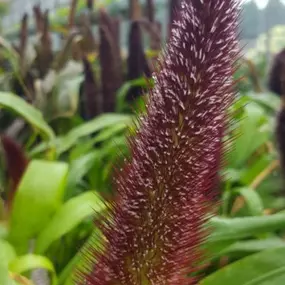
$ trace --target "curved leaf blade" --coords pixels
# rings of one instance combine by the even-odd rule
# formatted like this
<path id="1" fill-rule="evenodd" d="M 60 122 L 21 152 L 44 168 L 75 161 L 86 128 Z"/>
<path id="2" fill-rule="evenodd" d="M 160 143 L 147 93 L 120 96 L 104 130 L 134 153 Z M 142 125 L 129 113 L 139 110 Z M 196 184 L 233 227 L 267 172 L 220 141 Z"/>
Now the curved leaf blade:
<path id="1" fill-rule="evenodd" d="M 55 136 L 53 131 L 46 122 L 43 117 L 41 112 L 38 110 L 21 98 L 11 93 L 4 92 L 0 92 L 0 107 L 3 108 L 10 110 L 16 113 L 24 119 L 34 127 L 44 138 L 49 139 L 53 139 Z"/>
<path id="2" fill-rule="evenodd" d="M 95 192 L 87 192 L 77 197 L 71 199 L 62 206 L 54 216 L 50 222 L 44 229 L 38 238 L 36 246 L 36 252 L 42 254 L 47 250 L 51 243 L 57 240 L 82 222 L 86 218 L 101 212 L 106 209 L 106 205 L 103 201 L 101 197 Z"/>
<path id="3" fill-rule="evenodd" d="M 30 163 L 18 188 L 14 201 L 11 214 L 9 238 L 12 243 L 19 249 L 19 244 L 25 247 L 24 245 L 29 239 L 35 236 L 44 228 L 61 204 L 63 199 L 68 168 L 67 163 L 57 162 L 52 162 L 35 160 Z"/>
<path id="4" fill-rule="evenodd" d="M 46 142 L 41 144 L 32 150 L 30 154 L 33 156 L 49 149 L 51 145 L 55 145 L 58 155 L 68 150 L 77 143 L 78 143 L 79 139 L 93 134 L 101 130 L 115 125 L 124 123 L 127 125 L 132 122 L 132 116 L 128 115 L 107 113 L 99 116 L 90 121 L 72 129 L 66 136 L 59 137 L 52 142 L 46 143 Z"/>
<path id="5" fill-rule="evenodd" d="M 57 278 L 55 270 L 53 265 L 51 261 L 47 258 L 43 256 L 31 254 L 26 254 L 28 255 L 21 256 L 17 258 L 9 264 L 9 268 L 12 272 L 20 274 L 36 269 L 44 269 L 50 272 L 51 273 L 52 281 L 51 283 L 54 285 L 57 283 Z"/>
<path id="6" fill-rule="evenodd" d="M 201 285 L 218 285 L 222 284 L 241 285 L 281 285 L 285 284 L 285 247 L 280 248 L 276 248 L 264 251 L 250 256 L 240 260 L 227 266 L 211 275 L 206 278 L 199 283 Z"/>
<path id="7" fill-rule="evenodd" d="M 9 264 L 16 256 L 16 253 L 14 249 L 10 243 L 4 240 L 1 240 L 0 238 L 0 259 L 1 263 L 4 262 L 5 264 Z"/>
<path id="8" fill-rule="evenodd" d="M 285 229 L 285 213 L 278 213 L 268 216 L 258 216 L 254 217 L 234 218 L 231 219 L 227 218 L 222 218 L 216 217 L 211 219 L 209 224 L 213 229 L 212 233 L 208 239 L 208 242 L 218 242 L 232 240 L 236 240 L 248 237 L 255 236 L 259 234 L 273 231 L 283 229 Z"/>
<path id="9" fill-rule="evenodd" d="M 248 187 L 244 187 L 236 189 L 236 192 L 243 197 L 246 203 L 247 207 L 249 211 L 252 216 L 259 216 L 263 215 L 263 211 L 264 209 L 262 200 L 258 194 L 255 190 Z"/>

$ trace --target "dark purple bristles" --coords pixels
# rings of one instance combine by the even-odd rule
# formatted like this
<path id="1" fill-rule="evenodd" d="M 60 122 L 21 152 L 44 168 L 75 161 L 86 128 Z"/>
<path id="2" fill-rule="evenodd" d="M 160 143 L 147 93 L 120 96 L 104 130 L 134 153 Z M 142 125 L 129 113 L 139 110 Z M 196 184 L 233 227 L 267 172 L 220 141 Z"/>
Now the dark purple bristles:
<path id="1" fill-rule="evenodd" d="M 93 257 L 92 272 L 81 275 L 82 281 L 78 284 L 95 285 L 177 285 L 196 284 L 197 278 L 186 278 L 187 274 L 196 272 L 198 263 L 202 261 L 203 253 L 199 247 L 207 237 L 209 230 L 205 230 L 204 226 L 216 208 L 216 192 L 217 175 L 224 157 L 223 137 L 229 123 L 227 111 L 234 98 L 233 70 L 238 54 L 237 36 L 239 7 L 238 0 L 184 0 L 177 20 L 173 26 L 171 39 L 158 65 L 158 69 L 154 75 L 155 87 L 150 93 L 146 115 L 140 119 L 140 128 L 135 137 L 130 139 L 130 157 L 116 176 L 117 197 L 110 210 L 110 217 L 103 222 L 102 231 L 106 239 L 100 250 L 90 247 L 90 252 Z"/>
<path id="2" fill-rule="evenodd" d="M 171 32 L 173 27 L 174 22 L 178 16 L 177 14 L 180 9 L 181 1 L 182 0 L 170 0 L 168 1 L 169 9 L 169 17 L 168 22 L 169 20 L 168 27 L 168 38 L 172 37 L 171 36 Z"/>

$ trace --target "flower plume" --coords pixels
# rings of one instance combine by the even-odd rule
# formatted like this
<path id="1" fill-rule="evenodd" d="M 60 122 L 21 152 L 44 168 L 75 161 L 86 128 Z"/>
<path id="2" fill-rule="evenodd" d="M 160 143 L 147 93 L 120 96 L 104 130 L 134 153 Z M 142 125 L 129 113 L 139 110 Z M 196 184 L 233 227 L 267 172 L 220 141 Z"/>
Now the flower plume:
<path id="1" fill-rule="evenodd" d="M 89 252 L 94 258 L 91 273 L 82 274 L 82 284 L 93 285 L 163 285 L 196 284 L 197 279 L 185 277 L 189 273 L 194 273 L 203 255 L 199 247 L 207 236 L 208 230 L 204 230 L 204 225 L 215 209 L 216 183 L 224 152 L 223 138 L 228 122 L 227 111 L 235 96 L 232 76 L 238 53 L 237 33 L 238 27 L 239 5 L 236 0 L 183 0 L 179 17 L 173 26 L 170 40 L 154 74 L 155 87 L 150 92 L 146 115 L 140 118 L 140 127 L 135 137 L 130 139 L 130 157 L 117 174 L 115 182 L 117 196 L 110 210 L 110 217 L 103 222 L 102 231 L 105 237 L 104 245 L 100 250 L 91 247 Z"/>

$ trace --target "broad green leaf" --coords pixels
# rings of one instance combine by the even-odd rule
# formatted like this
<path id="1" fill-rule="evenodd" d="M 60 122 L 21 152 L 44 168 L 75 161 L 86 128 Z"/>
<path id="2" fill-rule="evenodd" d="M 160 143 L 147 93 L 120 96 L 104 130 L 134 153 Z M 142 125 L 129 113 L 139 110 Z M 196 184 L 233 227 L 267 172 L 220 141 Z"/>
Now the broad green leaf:
<path id="1" fill-rule="evenodd" d="M 248 167 L 244 168 L 242 172 L 241 171 L 241 175 L 240 179 L 243 184 L 248 185 L 253 182 L 254 179 L 273 161 L 273 159 L 272 155 L 264 154 L 256 160 L 253 164 Z"/>
<path id="2" fill-rule="evenodd" d="M 68 232 L 82 222 L 85 218 L 101 212 L 106 209 L 106 206 L 102 199 L 96 192 L 87 192 L 77 197 L 73 198 L 64 204 L 58 211 L 48 225 L 44 228 L 43 232 L 39 236 L 36 245 L 36 252 L 41 254 L 45 252 L 51 244 L 53 242 L 57 240 Z"/>
<path id="3" fill-rule="evenodd" d="M 255 151 L 267 141 L 269 140 L 269 131 L 260 127 L 262 121 L 266 120 L 266 116 L 264 111 L 261 107 L 254 103 L 250 103 L 244 108 L 245 112 L 242 117 L 235 131 L 235 135 L 236 137 L 233 143 L 231 151 L 228 156 L 229 166 L 233 168 L 240 168 L 250 157 Z"/>
<path id="4" fill-rule="evenodd" d="M 13 247 L 6 241 L 0 239 L 0 284 L 7 285 L 14 285 L 12 282 L 12 281 L 9 276 L 9 271 L 8 266 L 11 261 L 16 257 L 16 254 Z"/>
<path id="5" fill-rule="evenodd" d="M 114 125 L 104 129 L 103 130 L 99 132 L 99 134 L 87 140 L 86 139 L 75 146 L 72 149 L 70 153 L 70 160 L 73 160 L 79 158 L 83 155 L 84 155 L 90 151 L 94 148 L 94 144 L 101 143 L 106 141 L 111 140 L 126 129 L 127 129 L 128 125 L 125 123 L 118 123 Z"/>
<path id="6" fill-rule="evenodd" d="M 116 114 L 108 113 L 110 114 L 104 114 L 97 117 L 90 121 L 72 129 L 66 136 L 59 137 L 52 142 L 46 143 L 41 144 L 31 151 L 30 155 L 35 155 L 49 149 L 52 145 L 56 145 L 57 153 L 60 154 L 70 149 L 70 148 L 78 143 L 79 139 L 93 134 L 105 128 L 119 124 L 125 123 L 126 125 L 130 124 L 132 120 L 132 116 L 128 115 Z"/>
<path id="7" fill-rule="evenodd" d="M 39 255 L 32 254 L 28 254 L 19 257 L 14 260 L 9 264 L 9 268 L 12 272 L 20 274 L 28 272 L 35 269 L 44 269 L 50 272 L 52 281 L 52 285 L 56 285 L 57 283 L 57 278 L 55 270 L 53 265 L 51 261 L 46 257 Z"/>
<path id="8" fill-rule="evenodd" d="M 231 240 L 236 240 L 248 237 L 252 237 L 264 233 L 282 229 L 285 229 L 285 213 L 278 213 L 268 216 L 249 217 L 239 218 L 231 218 L 233 219 L 215 217 L 211 219 L 209 224 L 212 228 L 212 233 L 209 238 L 207 242 L 217 242 Z"/>
<path id="9" fill-rule="evenodd" d="M 221 173 L 224 178 L 224 181 L 227 181 L 232 183 L 239 182 L 241 178 L 242 172 L 242 171 L 238 169 L 228 168 L 229 169 L 222 170 Z"/>
<path id="10" fill-rule="evenodd" d="M 7 285 L 13 285 L 9 277 L 9 275 L 8 264 L 4 263 L 0 260 L 0 284 Z"/>
<path id="11" fill-rule="evenodd" d="M 103 130 L 97 135 L 95 141 L 94 139 L 94 143 L 97 143 L 105 141 L 113 137 L 127 128 L 127 125 L 124 123 L 118 123 L 113 126 L 110 127 Z"/>
<path id="12" fill-rule="evenodd" d="M 40 111 L 36 109 L 30 104 L 28 103 L 23 99 L 11 93 L 1 92 L 0 93 L 0 107 L 3 108 L 10 110 L 16 113 L 24 119 L 29 123 L 38 131 L 39 131 L 42 136 L 49 139 L 53 139 L 55 136 L 52 129 L 49 126 L 44 119 Z"/>
<path id="13" fill-rule="evenodd" d="M 252 101 L 253 101 L 261 105 L 262 106 L 269 108 L 270 110 L 275 112 L 279 109 L 281 105 L 281 101 L 279 97 L 274 94 L 270 93 L 264 93 L 258 94 L 252 93 L 250 97 Z"/>
<path id="14" fill-rule="evenodd" d="M 97 189 L 100 191 L 109 191 L 106 188 L 106 179 L 110 173 L 113 168 L 114 162 L 118 158 L 118 154 L 119 155 L 125 154 L 128 150 L 127 145 L 127 141 L 126 136 L 122 135 L 115 138 L 105 143 L 100 151 L 100 155 L 96 158 L 98 158 L 95 162 L 92 168 L 88 174 L 88 179 L 90 183 L 92 188 Z"/>
<path id="15" fill-rule="evenodd" d="M 77 159 L 72 161 L 71 163 L 70 170 L 68 175 L 67 184 L 67 188 L 66 192 L 65 199 L 72 197 L 77 185 L 92 167 L 99 154 L 99 152 L 98 151 L 94 151 L 84 155 Z"/>
<path id="16" fill-rule="evenodd" d="M 243 197 L 245 201 L 250 214 L 253 216 L 256 216 L 263 215 L 263 209 L 264 211 L 263 203 L 259 195 L 255 190 L 248 187 L 243 187 L 235 190 L 235 192 L 236 192 Z"/>
<path id="17" fill-rule="evenodd" d="M 263 239 L 253 239 L 240 241 L 230 240 L 226 240 L 213 243 L 204 243 L 203 247 L 209 254 L 209 260 L 218 258 L 224 256 L 243 256 L 272 248 L 283 247 L 285 246 L 285 241 L 280 238 L 276 236 L 272 236 L 274 237 L 270 237 Z"/>
<path id="18" fill-rule="evenodd" d="M 272 248 L 276 248 L 285 247 L 285 241 L 280 238 L 274 237 L 273 238 L 269 238 L 257 240 L 255 239 L 253 240 L 239 241 L 231 245 L 221 252 L 221 256 L 223 254 L 227 254 L 237 253 L 241 254 L 242 253 L 254 253 Z"/>
<path id="19" fill-rule="evenodd" d="M 76 144 L 79 138 L 90 135 L 107 127 L 113 126 L 114 125 L 120 123 L 130 124 L 132 120 L 132 117 L 128 115 L 112 114 L 104 114 L 70 131 L 66 136 L 61 138 L 59 142 L 59 147 L 58 152 L 61 153 L 67 150 L 75 144 Z"/>
<path id="20" fill-rule="evenodd" d="M 10 243 L 4 240 L 0 239 L 0 257 L 1 263 L 4 262 L 7 264 L 13 260 L 16 256 L 15 250 L 14 249 Z"/>
<path id="21" fill-rule="evenodd" d="M 203 280 L 198 284 L 202 285 L 219 285 L 223 284 L 240 285 L 285 285 L 285 247 L 281 247 L 268 250 L 255 254 L 249 256 L 227 266 L 217 271 Z"/>
<path id="22" fill-rule="evenodd" d="M 34 237 L 44 228 L 58 208 L 61 206 L 64 194 L 66 179 L 68 171 L 68 166 L 66 163 L 35 160 L 29 163 L 29 165 L 21 181 L 15 196 L 11 215 L 9 239 L 16 247 L 25 245 L 29 239 Z"/>

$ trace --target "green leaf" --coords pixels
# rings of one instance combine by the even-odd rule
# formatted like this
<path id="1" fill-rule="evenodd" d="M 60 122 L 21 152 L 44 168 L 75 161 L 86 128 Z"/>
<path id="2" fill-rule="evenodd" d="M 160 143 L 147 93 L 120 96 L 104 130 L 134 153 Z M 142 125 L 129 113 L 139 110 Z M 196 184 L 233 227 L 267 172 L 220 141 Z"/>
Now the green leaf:
<path id="1" fill-rule="evenodd" d="M 256 216 L 263 215 L 263 209 L 264 211 L 263 203 L 260 197 L 257 192 L 253 189 L 247 187 L 243 187 L 235 190 L 239 195 L 243 196 L 249 211 L 252 216 Z"/>
<path id="2" fill-rule="evenodd" d="M 15 258 L 16 256 L 16 254 L 13 248 L 7 241 L 3 240 L 0 239 L 0 284 L 7 285 L 13 285 L 9 277 L 9 272 L 8 268 L 9 262 Z"/>
<path id="3" fill-rule="evenodd" d="M 269 166 L 269 165 L 273 160 L 273 159 L 272 155 L 266 154 L 264 154 L 256 160 L 253 164 L 248 167 L 247 167 L 241 172 L 241 176 L 240 179 L 243 184 L 247 185 L 251 184 L 256 177 L 257 176 L 267 167 Z"/>
<path id="4" fill-rule="evenodd" d="M 143 77 L 141 78 L 135 79 L 127 82 L 123 84 L 123 86 L 118 90 L 117 95 L 117 99 L 116 112 L 119 112 L 117 113 L 124 111 L 124 108 L 126 104 L 126 97 L 131 88 L 136 87 L 142 87 L 146 88 L 148 86 L 147 83 L 147 79 Z"/>
<path id="5" fill-rule="evenodd" d="M 1 240 L 0 238 L 0 259 L 1 263 L 4 263 L 9 264 L 16 256 L 15 250 L 14 249 L 10 243 L 4 240 Z"/>
<path id="6" fill-rule="evenodd" d="M 49 126 L 45 121 L 40 111 L 38 110 L 21 98 L 11 93 L 1 92 L 0 93 L 0 105 L 1 107 L 12 111 L 16 113 L 24 119 L 29 123 L 38 131 L 39 131 L 42 136 L 49 139 L 53 139 L 55 136 L 52 129 Z"/>
<path id="7" fill-rule="evenodd" d="M 9 275 L 8 264 L 4 263 L 3 264 L 1 260 L 0 261 L 0 284 L 7 285 L 13 285 L 9 277 Z"/>
<path id="8" fill-rule="evenodd" d="M 285 229 L 285 213 L 278 213 L 268 216 L 249 217 L 239 218 L 231 218 L 233 219 L 225 218 L 215 217 L 211 219 L 209 224 L 212 229 L 212 233 L 209 238 L 207 242 L 217 242 L 229 240 L 237 240 L 248 237 L 256 236 L 262 233 L 264 233 L 282 229 Z"/>
<path id="9" fill-rule="evenodd" d="M 53 285 L 57 284 L 57 278 L 55 270 L 53 265 L 51 261 L 47 258 L 43 256 L 32 254 L 26 254 L 28 255 L 21 256 L 17 258 L 9 264 L 9 267 L 10 271 L 20 274 L 36 269 L 44 269 L 50 272 L 51 274 L 52 279 L 52 283 Z"/>
<path id="10" fill-rule="evenodd" d="M 229 265 L 223 268 L 211 275 L 207 277 L 198 284 L 203 285 L 218 285 L 222 284 L 241 285 L 281 285 L 285 284 L 285 247 L 280 248 L 276 248 L 264 251 L 247 257 Z"/>
<path id="11" fill-rule="evenodd" d="M 87 173 L 92 167 L 99 154 L 99 152 L 98 151 L 94 151 L 84 155 L 77 159 L 72 161 L 71 163 L 70 170 L 68 176 L 67 183 L 67 187 L 65 199 L 67 199 L 73 196 L 74 190 L 78 184 Z"/>
<path id="12" fill-rule="evenodd" d="M 91 216 L 102 211 L 106 209 L 106 205 L 100 197 L 96 192 L 87 192 L 66 202 L 58 211 L 48 225 L 44 228 L 43 232 L 39 236 L 36 245 L 36 252 L 41 254 L 45 252 L 51 244 L 53 242 L 57 240 L 64 235 L 74 228 L 79 224 L 87 217 Z"/>
<path id="13" fill-rule="evenodd" d="M 73 129 L 65 136 L 60 137 L 53 141 L 57 149 L 57 153 L 60 154 L 70 149 L 70 148 L 78 143 L 79 139 L 93 134 L 103 129 L 119 124 L 125 123 L 126 125 L 130 124 L 132 120 L 132 116 L 128 115 L 116 114 L 108 113 L 110 114 L 104 114 L 97 117 L 90 121 L 79 126 Z M 30 152 L 31 155 L 35 155 L 44 151 L 48 149 L 53 144 L 49 143 L 42 143 Z"/>
<path id="14" fill-rule="evenodd" d="M 99 116 L 92 120 L 70 131 L 66 136 L 61 138 L 59 142 L 58 152 L 61 153 L 68 150 L 71 147 L 75 144 L 76 144 L 79 138 L 90 135 L 107 127 L 109 127 L 122 122 L 126 124 L 130 124 L 132 120 L 132 117 L 128 115 L 112 114 L 104 114 L 100 116 Z"/>
<path id="15" fill-rule="evenodd" d="M 252 93 L 250 97 L 253 101 L 261 105 L 261 106 L 269 108 L 270 110 L 275 112 L 279 109 L 281 105 L 281 101 L 279 97 L 275 94 L 269 93 L 260 93 L 258 94 Z"/>
<path id="16" fill-rule="evenodd" d="M 2 238 L 6 238 L 8 233 L 7 227 L 3 224 L 0 223 L 0 240 Z"/>
<path id="17" fill-rule="evenodd" d="M 255 239 L 253 240 L 240 241 L 235 243 L 231 245 L 221 252 L 221 255 L 227 254 L 238 253 L 250 253 L 248 254 L 254 253 L 272 248 L 276 248 L 285 247 L 285 241 L 280 238 L 274 237 L 258 240 Z"/>
<path id="18" fill-rule="evenodd" d="M 280 238 L 276 236 L 263 239 L 254 239 L 239 241 L 231 240 L 221 241 L 213 243 L 204 243 L 203 247 L 209 254 L 209 260 L 218 258 L 224 256 L 235 256 L 240 257 L 246 255 L 255 253 L 272 248 L 283 247 L 285 246 L 285 241 Z"/>
<path id="19" fill-rule="evenodd" d="M 62 203 L 65 187 L 66 179 L 68 171 L 68 166 L 66 163 L 35 160 L 29 163 L 29 165 L 21 181 L 15 196 L 11 215 L 9 239 L 16 247 L 23 246 L 22 251 L 27 245 L 27 241 L 37 235 L 46 225 Z"/>
<path id="20" fill-rule="evenodd" d="M 59 276 L 58 280 L 59 285 L 75 285 L 74 280 L 79 276 L 76 276 L 76 272 L 80 271 L 85 273 L 90 272 L 93 266 L 91 261 L 93 260 L 92 251 L 91 253 L 90 248 L 99 250 L 104 248 L 104 238 L 101 231 L 96 227 L 90 236 L 81 249 L 67 265 L 64 269 Z"/>
<path id="21" fill-rule="evenodd" d="M 264 111 L 261 107 L 254 103 L 249 103 L 244 109 L 244 113 L 237 127 L 234 132 L 235 139 L 233 143 L 231 151 L 228 156 L 229 167 L 234 168 L 238 168 L 242 167 L 245 163 L 255 151 L 267 141 L 269 140 L 269 131 L 266 129 L 261 129 L 264 124 L 264 119 L 266 122 L 266 116 Z"/>
<path id="22" fill-rule="evenodd" d="M 94 139 L 94 143 L 97 143 L 102 142 L 108 140 L 119 133 L 123 131 L 127 128 L 127 126 L 124 122 L 122 123 L 118 123 L 110 127 L 103 130 L 97 135 L 95 141 Z"/>

